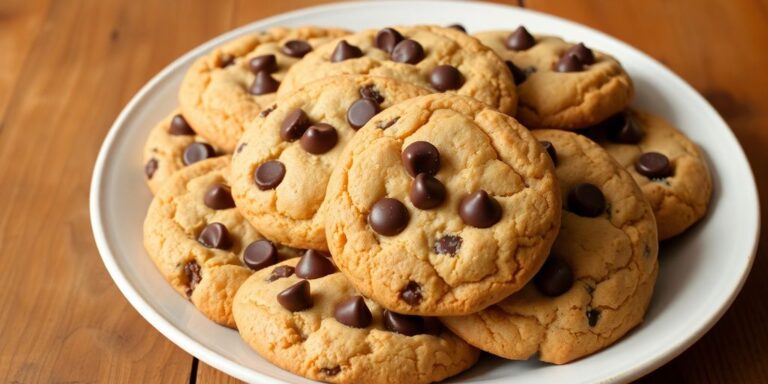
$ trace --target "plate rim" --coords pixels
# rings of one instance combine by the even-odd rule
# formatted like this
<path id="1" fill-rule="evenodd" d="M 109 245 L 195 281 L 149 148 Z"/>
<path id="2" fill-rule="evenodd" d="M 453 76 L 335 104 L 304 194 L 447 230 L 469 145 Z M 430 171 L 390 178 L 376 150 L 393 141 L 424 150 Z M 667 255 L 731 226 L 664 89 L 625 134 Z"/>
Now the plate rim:
<path id="1" fill-rule="evenodd" d="M 118 137 L 127 131 L 121 129 L 132 112 L 149 94 L 166 80 L 169 74 L 184 66 L 187 61 L 203 54 L 215 46 L 244 34 L 269 27 L 282 21 L 334 10 L 339 11 L 365 7 L 390 6 L 394 3 L 463 3 L 467 6 L 474 6 L 512 10 L 525 14 L 532 14 L 588 30 L 601 38 L 624 46 L 654 63 L 654 70 L 665 72 L 676 81 L 674 85 L 709 108 L 709 113 L 717 118 L 719 123 L 728 128 L 726 134 L 736 143 L 739 159 L 749 166 L 746 172 L 750 180 L 749 193 L 753 195 L 754 215 L 749 218 L 756 223 L 750 253 L 744 266 L 739 280 L 716 311 L 705 322 L 699 322 L 695 330 L 686 336 L 672 348 L 624 367 L 622 371 L 601 381 L 604 382 L 622 382 L 636 379 L 656 369 L 676 357 L 689 348 L 713 327 L 730 307 L 740 292 L 750 272 L 755 259 L 760 235 L 761 217 L 759 196 L 753 171 L 741 145 L 729 125 L 707 100 L 676 73 L 645 53 L 627 43 L 594 28 L 553 15 L 530 9 L 480 1 L 465 2 L 458 0 L 373 0 L 369 1 L 344 1 L 298 9 L 254 21 L 219 35 L 191 49 L 170 63 L 148 81 L 127 103 L 111 126 L 101 146 L 93 169 L 89 197 L 89 207 L 92 232 L 102 261 L 115 284 L 134 309 L 157 330 L 174 344 L 213 367 L 244 381 L 257 379 L 272 383 L 283 383 L 279 379 L 240 365 L 212 350 L 177 328 L 148 302 L 130 282 L 118 264 L 106 235 L 102 217 L 105 211 L 100 207 L 104 203 L 102 194 L 104 170 L 113 153 L 112 149 Z"/>

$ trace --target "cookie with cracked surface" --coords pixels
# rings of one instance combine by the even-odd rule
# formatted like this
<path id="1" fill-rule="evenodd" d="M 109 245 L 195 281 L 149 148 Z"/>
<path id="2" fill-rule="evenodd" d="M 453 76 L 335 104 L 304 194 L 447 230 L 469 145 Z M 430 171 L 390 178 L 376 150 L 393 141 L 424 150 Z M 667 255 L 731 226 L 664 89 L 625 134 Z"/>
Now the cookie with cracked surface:
<path id="1" fill-rule="evenodd" d="M 453 28 L 443 28 L 435 26 L 404 26 L 379 30 L 367 30 L 337 39 L 318 48 L 289 70 L 278 93 L 281 97 L 304 84 L 320 78 L 343 74 L 366 74 L 376 76 L 389 77 L 408 82 L 439 92 L 453 93 L 473 97 L 503 112 L 514 115 L 517 102 L 515 87 L 510 73 L 503 61 L 492 51 L 470 36 Z"/>
<path id="2" fill-rule="evenodd" d="M 196 60 L 186 74 L 179 91 L 179 100 L 182 112 L 191 124 L 212 144 L 231 152 L 242 134 L 245 124 L 257 117 L 260 112 L 274 102 L 275 94 L 287 70 L 309 51 L 332 38 L 346 35 L 346 31 L 338 29 L 313 27 L 289 28 L 279 27 L 241 37 L 216 48 L 210 53 Z"/>
<path id="3" fill-rule="evenodd" d="M 495 31 L 479 33 L 472 35 L 492 49 L 507 62 L 517 84 L 518 100 L 517 119 L 528 127 L 546 127 L 562 129 L 575 129 L 587 127 L 605 119 L 627 107 L 633 95 L 633 83 L 618 61 L 606 54 L 589 48 L 581 44 L 573 44 L 553 36 L 531 35 L 522 27 L 514 31 Z"/>
<path id="4" fill-rule="evenodd" d="M 240 334 L 249 345 L 270 362 L 282 368 L 310 379 L 333 383 L 428 383 L 445 379 L 471 367 L 478 359 L 478 351 L 442 327 L 437 319 L 401 315 L 387 311 L 373 301 L 362 297 L 341 273 L 332 270 L 308 276 L 301 272 L 303 260 L 286 260 L 275 267 L 257 272 L 244 283 L 236 295 L 233 306 L 235 320 Z"/>
<path id="5" fill-rule="evenodd" d="M 406 99 L 431 93 L 425 89 L 389 78 L 354 75 L 348 75 L 324 79 L 304 86 L 291 95 L 280 99 L 268 115 L 256 119 L 246 131 L 239 144 L 240 149 L 233 158 L 232 173 L 232 188 L 233 196 L 241 212 L 261 234 L 276 242 L 299 248 L 327 249 L 322 204 L 330 174 L 343 149 L 358 129 L 380 111 Z M 268 167 L 281 167 L 281 180 L 268 187 L 258 178 Z"/>
<path id="6" fill-rule="evenodd" d="M 202 161 L 178 171 L 159 189 L 150 206 L 144 224 L 144 246 L 161 273 L 178 292 L 188 298 L 208 318 L 220 324 L 230 327 L 235 327 L 231 309 L 233 296 L 239 287 L 254 271 L 274 264 L 283 258 L 299 256 L 296 250 L 274 245 L 263 239 L 237 211 L 229 191 L 228 169 L 230 161 L 228 157 L 220 157 Z"/>
<path id="7" fill-rule="evenodd" d="M 153 194 L 157 192 L 161 185 L 177 171 L 193 163 L 227 153 L 220 149 L 214 148 L 198 135 L 178 110 L 172 113 L 161 121 L 151 130 L 144 147 L 144 162 L 145 180 Z"/>
<path id="8" fill-rule="evenodd" d="M 561 206 L 557 181 L 548 155 L 527 129 L 512 118 L 468 97 L 444 94 L 434 94 L 407 100 L 380 113 L 355 135 L 340 158 L 330 180 L 325 201 L 329 213 L 326 218 L 326 237 L 335 261 L 359 291 L 389 309 L 402 313 L 430 316 L 467 314 L 478 311 L 521 289 L 545 261 L 559 226 Z"/>
<path id="9" fill-rule="evenodd" d="M 557 164 L 556 169 L 564 204 L 560 231 L 547 261 L 531 282 L 521 291 L 481 312 L 469 316 L 440 318 L 444 324 L 465 340 L 483 350 L 510 359 L 527 359 L 537 353 L 540 360 L 557 364 L 563 364 L 598 351 L 612 344 L 641 322 L 652 295 L 658 269 L 657 257 L 658 243 L 653 213 L 642 192 L 628 173 L 600 147 L 585 137 L 570 132 L 553 130 L 539 130 L 532 132 L 537 139 L 548 142 Z"/>

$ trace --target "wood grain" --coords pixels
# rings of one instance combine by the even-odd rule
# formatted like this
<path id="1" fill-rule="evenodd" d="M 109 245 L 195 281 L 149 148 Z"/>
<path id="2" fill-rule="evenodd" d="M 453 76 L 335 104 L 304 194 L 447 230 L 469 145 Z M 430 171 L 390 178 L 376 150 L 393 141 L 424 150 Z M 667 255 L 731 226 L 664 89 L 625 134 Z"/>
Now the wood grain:
<path id="1" fill-rule="evenodd" d="M 193 365 L 193 358 L 166 340 L 131 308 L 106 274 L 92 240 L 88 215 L 88 187 L 92 165 L 107 128 L 131 96 L 153 75 L 184 52 L 228 30 L 271 15 L 329 1 L 291 0 L 265 2 L 244 0 L 166 2 L 146 0 L 6 0 L 0 3 L 0 124 L 0 255 L 0 291 L 5 292 L 0 307 L 0 382 L 165 382 L 232 383 L 239 382 L 202 362 Z M 700 91 L 728 121 L 750 157 L 760 191 L 768 194 L 768 97 L 764 87 L 768 84 L 768 54 L 764 43 L 768 40 L 768 5 L 758 0 L 669 1 L 527 0 L 525 6 L 581 22 L 620 38 L 665 63 Z M 762 304 L 768 291 L 768 260 L 764 260 L 768 229 L 764 228 L 754 271 L 734 305 L 713 330 L 684 354 L 640 381 L 644 382 L 768 382 L 768 307 Z M 768 217 L 768 204 L 763 203 L 762 216 Z"/>

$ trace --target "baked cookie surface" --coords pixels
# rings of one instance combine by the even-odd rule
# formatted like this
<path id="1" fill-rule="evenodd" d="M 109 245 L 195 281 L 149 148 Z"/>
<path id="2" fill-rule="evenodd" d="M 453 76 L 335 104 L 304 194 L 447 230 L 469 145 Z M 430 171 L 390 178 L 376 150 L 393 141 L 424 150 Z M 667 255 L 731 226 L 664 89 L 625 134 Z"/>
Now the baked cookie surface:
<path id="1" fill-rule="evenodd" d="M 262 356 L 277 366 L 310 379 L 334 383 L 428 383 L 445 379 L 471 367 L 478 359 L 478 351 L 445 329 L 436 319 L 401 315 L 387 311 L 373 301 L 361 297 L 344 276 L 333 268 L 330 259 L 325 259 L 325 267 L 320 266 L 321 262 L 306 263 L 304 255 L 301 260 L 292 259 L 258 272 L 246 281 L 235 297 L 234 314 L 238 329 L 244 340 Z"/>
<path id="2" fill-rule="evenodd" d="M 345 35 L 346 31 L 340 29 L 315 27 L 285 28 L 279 27 L 238 38 L 219 47 L 197 60 L 188 71 L 180 87 L 179 98 L 181 110 L 192 126 L 212 144 L 230 152 L 234 150 L 246 124 L 255 118 L 265 108 L 274 102 L 275 94 L 287 70 L 302 57 L 319 45 L 333 38 Z"/>
<path id="3" fill-rule="evenodd" d="M 402 313 L 429 315 L 466 314 L 481 310 L 522 288 L 546 258 L 560 222 L 560 202 L 558 185 L 548 155 L 527 129 L 513 119 L 471 98 L 456 95 L 434 94 L 412 99 L 389 108 L 375 117 L 351 139 L 332 174 L 324 202 L 327 206 L 326 231 L 329 248 L 337 264 L 358 290 L 387 308 Z"/>
<path id="4" fill-rule="evenodd" d="M 593 125 L 622 110 L 629 104 L 633 95 L 633 83 L 620 64 L 612 56 L 580 45 L 575 45 L 553 36 L 531 36 L 524 28 L 513 31 L 476 32 L 473 36 L 492 49 L 509 64 L 517 83 L 518 105 L 517 119 L 529 128 L 545 127 L 563 129 L 576 129 Z"/>
<path id="5" fill-rule="evenodd" d="M 432 26 L 386 28 L 381 30 L 367 30 L 339 38 L 316 49 L 288 72 L 278 92 L 279 97 L 292 92 L 302 85 L 317 79 L 342 74 L 363 74 L 393 78 L 418 85 L 438 92 L 455 93 L 475 98 L 510 115 L 514 115 L 517 102 L 515 87 L 510 73 L 503 61 L 494 53 L 475 39 L 455 29 Z"/>
<path id="6" fill-rule="evenodd" d="M 380 111 L 409 98 L 430 93 L 425 89 L 389 78 L 347 75 L 324 79 L 304 86 L 291 95 L 280 99 L 266 116 L 257 118 L 246 131 L 241 140 L 232 164 L 232 192 L 239 209 L 261 234 L 278 243 L 300 248 L 327 249 L 322 204 L 331 172 L 342 151 L 358 129 Z M 281 179 L 267 185 L 259 180 L 270 167 L 280 168 Z"/>
<path id="7" fill-rule="evenodd" d="M 629 174 L 595 143 L 582 136 L 565 131 L 538 130 L 533 132 L 537 139 L 550 143 L 564 204 L 560 231 L 547 262 L 527 286 L 499 303 L 473 315 L 441 318 L 443 323 L 471 344 L 491 353 L 510 359 L 527 359 L 537 353 L 541 361 L 562 364 L 598 351 L 613 343 L 641 322 L 652 295 L 658 269 L 658 242 L 653 214 L 641 191 Z"/>

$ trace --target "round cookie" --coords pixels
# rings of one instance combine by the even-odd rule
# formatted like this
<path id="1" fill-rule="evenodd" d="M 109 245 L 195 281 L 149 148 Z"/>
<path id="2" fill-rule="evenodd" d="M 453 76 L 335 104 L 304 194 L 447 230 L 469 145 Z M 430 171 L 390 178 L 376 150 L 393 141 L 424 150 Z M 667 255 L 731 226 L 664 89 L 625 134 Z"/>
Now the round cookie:
<path id="1" fill-rule="evenodd" d="M 401 315 L 389 312 L 371 300 L 362 298 L 344 276 L 333 269 L 307 277 L 305 274 L 319 268 L 302 268 L 305 256 L 300 260 L 288 260 L 275 267 L 257 272 L 244 283 L 236 295 L 233 307 L 235 319 L 241 336 L 249 345 L 270 362 L 284 369 L 314 380 L 333 383 L 431 383 L 455 375 L 471 367 L 478 359 L 478 351 L 442 327 L 437 319 Z M 330 259 L 325 260 L 332 266 Z"/>
<path id="2" fill-rule="evenodd" d="M 288 69 L 313 48 L 333 38 L 345 35 L 346 31 L 332 28 L 302 27 L 298 28 L 273 28 L 262 32 L 241 37 L 225 44 L 197 60 L 188 71 L 180 87 L 179 98 L 181 110 L 192 126 L 198 128 L 198 133 L 214 145 L 230 152 L 234 150 L 246 124 L 257 117 L 259 113 L 274 102 L 275 92 Z"/>
<path id="3" fill-rule="evenodd" d="M 231 309 L 232 300 L 238 288 L 254 271 L 274 264 L 283 258 L 298 256 L 298 251 L 282 247 L 276 247 L 261 237 L 236 210 L 228 189 L 229 157 L 218 157 L 196 163 L 177 172 L 159 189 L 150 206 L 144 224 L 144 246 L 161 273 L 179 293 L 187 297 L 208 318 L 220 324 L 230 327 L 235 327 Z"/>
<path id="4" fill-rule="evenodd" d="M 476 312 L 521 289 L 544 262 L 557 233 L 560 219 L 560 201 L 557 181 L 547 154 L 526 128 L 512 118 L 471 98 L 455 95 L 434 94 L 415 98 L 389 108 L 375 117 L 352 138 L 333 171 L 326 195 L 326 233 L 330 250 L 337 264 L 358 290 L 387 308 L 402 313 L 426 315 L 456 315 Z"/>
<path id="5" fill-rule="evenodd" d="M 205 159 L 227 153 L 211 146 L 203 138 L 196 134 L 194 130 L 177 110 L 165 118 L 152 129 L 145 143 L 143 157 L 146 182 L 153 194 L 157 192 L 161 185 L 177 171 L 186 166 Z"/>
<path id="6" fill-rule="evenodd" d="M 533 36 L 521 27 L 514 31 L 495 31 L 479 33 L 472 35 L 492 49 L 510 66 L 517 85 L 518 102 L 516 118 L 527 127 L 548 127 L 562 129 L 577 129 L 592 125 L 624 109 L 629 103 L 634 93 L 632 81 L 619 63 L 612 57 L 604 53 L 590 49 L 580 44 L 575 45 L 553 36 Z"/>
<path id="7" fill-rule="evenodd" d="M 561 227 L 548 260 L 530 283 L 522 290 L 497 304 L 470 316 L 440 318 L 444 324 L 465 340 L 481 349 L 509 359 L 524 360 L 538 353 L 539 360 L 559 365 L 590 354 L 609 346 L 641 322 L 651 297 L 658 270 L 657 256 L 658 243 L 652 210 L 632 177 L 603 150 L 589 139 L 570 132 L 554 130 L 538 130 L 533 132 L 537 139 L 550 143 L 564 202 Z"/>
<path id="8" fill-rule="evenodd" d="M 389 77 L 408 82 L 439 92 L 454 93 L 473 97 L 503 112 L 514 115 L 517 102 L 514 84 L 510 73 L 503 61 L 489 49 L 470 36 L 455 29 L 432 26 L 404 26 L 379 30 L 367 30 L 337 39 L 324 45 L 308 55 L 288 72 L 278 92 L 280 97 L 292 92 L 302 85 L 321 78 L 342 74 L 364 74 Z"/>
<path id="9" fill-rule="evenodd" d="M 241 212 L 261 234 L 276 242 L 300 248 L 327 249 L 322 204 L 330 174 L 343 149 L 359 128 L 378 112 L 406 99 L 430 93 L 425 89 L 392 79 L 359 75 L 349 75 L 324 79 L 304 86 L 291 95 L 281 98 L 269 115 L 255 119 L 242 138 L 232 165 L 233 195 Z M 268 187 L 259 184 L 255 177 L 269 167 L 281 164 L 285 173 L 280 182 Z"/>
<path id="10" fill-rule="evenodd" d="M 650 203 L 656 218 L 660 240 L 668 239 L 683 232 L 706 214 L 712 191 L 712 182 L 709 170 L 703 155 L 697 146 L 662 118 L 649 113 L 628 109 L 588 131 L 588 135 L 595 140 L 631 174 Z"/>

